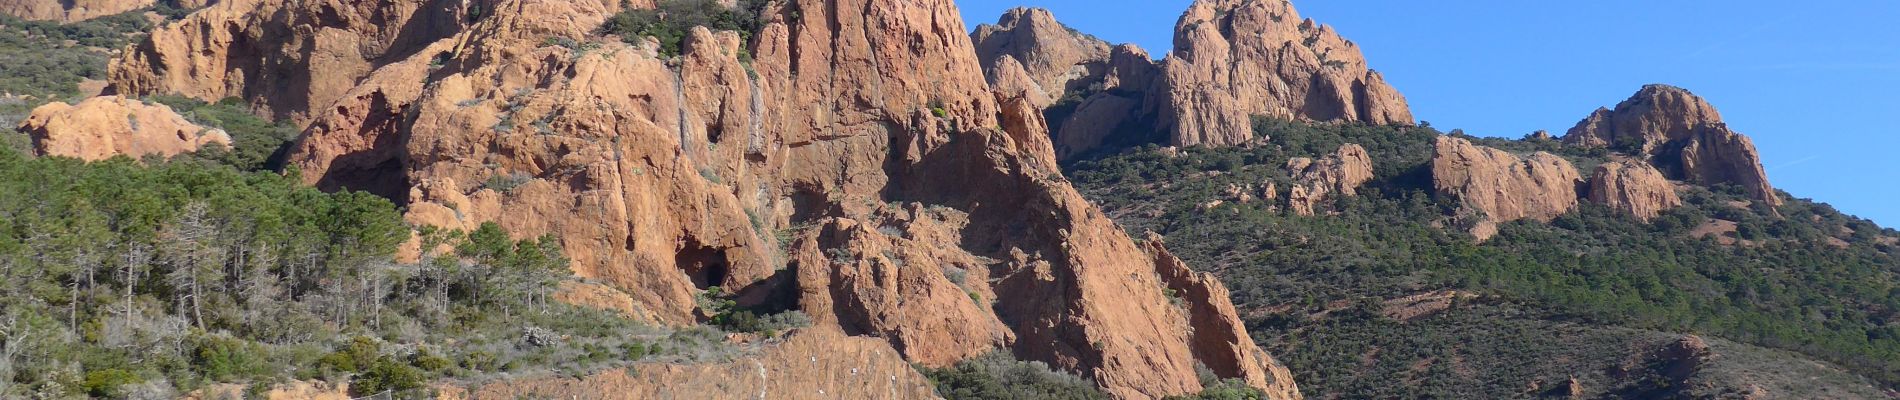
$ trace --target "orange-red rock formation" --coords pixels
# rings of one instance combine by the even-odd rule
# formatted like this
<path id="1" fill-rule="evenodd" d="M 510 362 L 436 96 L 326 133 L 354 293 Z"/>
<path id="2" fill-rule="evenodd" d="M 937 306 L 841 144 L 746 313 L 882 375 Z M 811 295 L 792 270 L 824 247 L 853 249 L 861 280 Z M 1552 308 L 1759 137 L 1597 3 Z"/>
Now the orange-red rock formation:
<path id="1" fill-rule="evenodd" d="M 163 104 L 151 104 L 116 96 L 90 98 L 75 105 L 57 101 L 36 108 L 19 128 L 31 138 L 35 153 L 44 156 L 72 157 L 90 161 L 102 160 L 121 155 L 136 159 L 151 156 L 167 157 L 195 151 L 213 143 L 228 147 L 233 143 L 225 131 L 199 126 L 187 120 Z"/>
<path id="2" fill-rule="evenodd" d="M 1671 178 L 1704 185 L 1734 184 L 1749 192 L 1751 197 L 1772 207 L 1781 205 L 1783 201 L 1769 183 L 1757 150 L 1748 138 L 1729 129 L 1716 109 L 1705 100 L 1684 89 L 1666 85 L 1648 85 L 1613 109 L 1601 108 L 1572 128 L 1563 138 L 1566 144 L 1591 147 L 1606 147 L 1648 160 Z"/>
<path id="3" fill-rule="evenodd" d="M 1586 194 L 1589 201 L 1607 206 L 1613 209 L 1631 214 L 1645 221 L 1655 218 L 1665 211 L 1681 205 L 1682 201 L 1675 191 L 1674 184 L 1665 179 L 1661 173 L 1646 163 L 1631 161 L 1614 161 L 1601 164 L 1593 171 Z"/>
<path id="4" fill-rule="evenodd" d="M 1464 139 L 1442 135 L 1436 139 L 1432 168 L 1433 185 L 1438 195 L 1454 199 L 1472 213 L 1464 223 L 1470 225 L 1472 234 L 1482 242 L 1496 234 L 1498 223 L 1527 219 L 1547 222 L 1574 209 L 1579 202 L 1578 187 L 1582 182 L 1580 174 L 1570 162 L 1551 153 L 1537 152 L 1525 159 L 1501 150 L 1475 145 Z"/>
<path id="5" fill-rule="evenodd" d="M 370 190 L 405 203 L 412 223 L 467 229 L 491 221 L 523 236 L 558 235 L 577 275 L 602 285 L 571 289 L 566 299 L 596 299 L 646 319 L 677 325 L 696 322 L 695 295 L 717 285 L 749 304 L 794 305 L 822 326 L 878 338 L 907 359 L 936 367 L 996 349 L 1084 374 L 1118 398 L 1145 399 L 1198 391 L 1195 363 L 1209 363 L 1222 376 L 1290 388 L 1290 379 L 1266 378 L 1265 368 L 1208 359 L 1213 354 L 1263 354 L 1247 340 L 1198 340 L 1193 326 L 1227 326 L 1231 337 L 1247 337 L 1231 315 L 1192 313 L 1173 305 L 1155 260 L 1060 178 L 1032 90 L 987 82 L 955 7 L 947 0 L 803 0 L 774 3 L 750 44 L 733 32 L 690 31 L 677 58 L 661 58 L 653 42 L 631 45 L 593 35 L 596 26 L 627 4 L 617 0 L 499 0 L 486 9 L 509 11 L 477 17 L 467 5 L 428 8 L 412 0 L 378 5 L 318 5 L 254 0 L 223 3 L 168 29 L 115 64 L 114 81 L 125 91 L 181 92 L 198 97 L 244 96 L 265 110 L 309 122 L 288 160 L 320 187 Z M 1026 69 L 1004 65 L 1005 84 L 1035 81 Z M 265 76 L 228 60 L 262 59 Z M 351 52 L 330 52 L 332 43 L 366 42 Z M 1219 294 L 1218 284 L 1203 278 L 1201 291 Z M 258 32 L 298 32 L 298 36 L 258 36 Z"/>
<path id="6" fill-rule="evenodd" d="M 1162 128 L 1168 131 L 1174 145 L 1236 145 L 1253 141 L 1252 117 L 1259 116 L 1316 121 L 1352 121 L 1373 124 L 1410 124 L 1414 120 L 1403 96 L 1385 82 L 1380 74 L 1369 69 L 1357 45 L 1341 37 L 1329 26 L 1302 19 L 1288 0 L 1197 0 L 1177 22 L 1174 52 L 1163 63 L 1162 88 L 1156 88 Z"/>
<path id="7" fill-rule="evenodd" d="M 1285 168 L 1294 181 L 1289 197 L 1289 207 L 1297 214 L 1310 216 L 1315 215 L 1321 202 L 1334 193 L 1346 197 L 1356 196 L 1358 187 L 1373 179 L 1373 166 L 1369 154 L 1362 146 L 1348 143 L 1341 146 L 1335 153 L 1316 160 L 1310 158 L 1298 157 L 1290 159 Z"/>

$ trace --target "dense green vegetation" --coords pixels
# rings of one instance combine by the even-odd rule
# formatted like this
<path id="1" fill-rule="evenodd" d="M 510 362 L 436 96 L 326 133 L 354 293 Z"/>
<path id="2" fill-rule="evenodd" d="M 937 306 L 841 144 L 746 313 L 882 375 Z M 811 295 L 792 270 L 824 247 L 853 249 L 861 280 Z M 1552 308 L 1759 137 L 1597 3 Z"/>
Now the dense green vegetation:
<path id="1" fill-rule="evenodd" d="M 62 25 L 54 22 L 26 21 L 0 14 L 0 64 L 7 67 L 0 70 L 0 92 L 43 99 L 63 99 L 77 94 L 77 84 L 83 79 L 104 79 L 108 49 L 124 48 L 155 25 L 137 12 L 99 18 L 79 23 Z"/>
<path id="2" fill-rule="evenodd" d="M 230 149 L 219 146 L 200 150 L 194 157 L 212 160 L 244 170 L 277 170 L 283 167 L 282 159 L 299 133 L 296 127 L 287 121 L 274 122 L 257 116 L 250 111 L 249 105 L 239 98 L 230 98 L 214 103 L 206 103 L 193 99 L 175 96 L 157 96 L 149 100 L 167 105 L 176 112 L 195 124 L 224 130 L 234 140 Z"/>
<path id="3" fill-rule="evenodd" d="M 738 31 L 748 43 L 752 34 L 757 31 L 762 23 L 760 15 L 769 2 L 765 0 L 740 0 L 736 7 L 727 8 L 715 0 L 660 0 L 654 9 L 629 9 L 610 18 L 600 29 L 601 34 L 620 35 L 626 42 L 638 44 L 644 37 L 654 37 L 660 42 L 660 54 L 671 57 L 680 53 L 684 41 L 694 27 L 704 26 L 715 31 Z"/>
<path id="4" fill-rule="evenodd" d="M 583 371 L 653 358 L 680 360 L 720 359 L 732 355 L 721 333 L 705 328 L 672 332 L 637 324 L 616 314 L 582 309 L 549 301 L 548 294 L 567 275 L 557 242 L 550 237 L 516 241 L 492 223 L 468 233 L 422 230 L 424 245 L 451 244 L 455 250 L 408 265 L 393 261 L 391 255 L 411 235 L 388 200 L 357 192 L 327 194 L 301 185 L 298 177 L 242 170 L 189 157 L 148 166 L 123 158 L 88 164 L 61 158 L 32 159 L 12 149 L 0 149 L 0 397 L 168 397 L 218 382 L 264 386 L 285 379 L 353 379 L 359 395 L 387 391 L 410 393 L 439 378 L 478 378 L 492 373 L 546 370 Z"/>
<path id="5" fill-rule="evenodd" d="M 1018 360 L 1003 352 L 996 352 L 959 362 L 955 365 L 938 369 L 920 368 L 921 372 L 935 384 L 938 394 L 950 400 L 1084 400 L 1109 399 L 1090 380 L 1052 368 L 1045 363 Z M 1199 394 L 1169 397 L 1170 400 L 1267 400 L 1264 393 L 1238 380 L 1222 380 L 1206 367 L 1197 365 L 1200 380 L 1205 389 Z"/>
<path id="6" fill-rule="evenodd" d="M 1791 350 L 1839 364 L 1890 385 L 1900 382 L 1900 299 L 1900 248 L 1880 238 L 1900 235 L 1811 201 L 1795 200 L 1775 214 L 1749 205 L 1731 188 L 1686 191 L 1687 204 L 1648 224 L 1591 204 L 1550 224 L 1508 223 L 1499 236 L 1481 245 L 1464 235 L 1438 226 L 1456 207 L 1434 197 L 1428 187 L 1432 129 L 1353 126 L 1318 126 L 1262 120 L 1257 130 L 1273 137 L 1273 144 L 1247 149 L 1187 149 L 1175 157 L 1149 147 L 1073 165 L 1070 178 L 1130 230 L 1163 232 L 1176 252 L 1195 266 L 1222 275 L 1242 309 L 1285 310 L 1251 322 L 1256 336 L 1290 362 L 1308 393 L 1353 397 L 1388 397 L 1367 385 L 1398 377 L 1339 373 L 1361 369 L 1336 354 L 1354 343 L 1334 341 L 1308 347 L 1314 336 L 1372 344 L 1374 338 L 1342 334 L 1368 326 L 1339 323 L 1335 317 L 1307 318 L 1347 305 L 1442 289 L 1469 290 L 1498 300 L 1502 306 L 1528 310 L 1530 319 L 1677 332 L 1699 332 L 1763 346 Z M 1341 143 L 1359 143 L 1373 155 L 1377 178 L 1355 198 L 1335 199 L 1336 216 L 1302 217 L 1258 202 L 1202 208 L 1209 200 L 1222 199 L 1228 184 L 1289 183 L 1280 167 L 1288 157 L 1328 154 Z M 1564 149 L 1552 142 L 1483 139 L 1478 142 L 1512 151 L 1551 150 L 1592 166 L 1605 154 Z M 1736 222 L 1745 245 L 1726 245 L 1690 234 L 1695 228 L 1715 219 Z M 1492 385 L 1521 385 L 1530 378 L 1517 381 L 1490 379 Z M 1498 317 L 1471 324 L 1499 324 L 1510 318 Z M 1504 357 L 1511 353 L 1493 351 L 1472 357 Z M 1428 372 L 1419 379 L 1449 378 Z M 1554 344 L 1523 344 L 1526 349 Z"/>

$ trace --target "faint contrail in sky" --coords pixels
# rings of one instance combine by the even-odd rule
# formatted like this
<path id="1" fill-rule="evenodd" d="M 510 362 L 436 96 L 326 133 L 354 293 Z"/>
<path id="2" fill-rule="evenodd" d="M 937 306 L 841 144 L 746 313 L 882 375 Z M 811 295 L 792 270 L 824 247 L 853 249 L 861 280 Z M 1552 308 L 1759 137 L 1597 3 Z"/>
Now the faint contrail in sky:
<path id="1" fill-rule="evenodd" d="M 1793 161 L 1780 164 L 1770 168 L 1770 170 L 1778 170 L 1802 164 L 1822 158 L 1820 155 L 1815 155 Z"/>

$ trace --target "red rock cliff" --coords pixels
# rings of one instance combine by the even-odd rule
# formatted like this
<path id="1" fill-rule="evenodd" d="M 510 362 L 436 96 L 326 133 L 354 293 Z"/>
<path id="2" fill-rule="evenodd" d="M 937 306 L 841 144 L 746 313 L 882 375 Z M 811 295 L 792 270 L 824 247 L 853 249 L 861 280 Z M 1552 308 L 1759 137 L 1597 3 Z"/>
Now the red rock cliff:
<path id="1" fill-rule="evenodd" d="M 116 64 L 115 81 L 127 90 L 181 92 L 203 97 L 244 96 L 263 108 L 309 121 L 289 160 L 319 187 L 368 189 L 406 203 L 410 222 L 461 229 L 492 220 L 523 236 L 559 235 L 576 273 L 622 293 L 629 313 L 672 325 L 696 321 L 695 295 L 714 285 L 740 294 L 742 303 L 790 302 L 822 326 L 879 339 L 909 360 L 935 367 L 997 349 L 1081 373 L 1118 398 L 1155 398 L 1200 390 L 1193 365 L 1296 396 L 1292 381 L 1252 344 L 1233 315 L 1192 311 L 1216 303 L 1217 281 L 1191 283 L 1207 295 L 1176 307 L 1165 292 L 1180 282 L 1061 178 L 1043 128 L 1020 110 L 1029 92 L 992 90 L 956 10 L 949 0 L 803 0 L 778 3 L 766 11 L 767 24 L 746 44 L 734 33 L 694 29 L 677 58 L 659 57 L 654 44 L 630 45 L 593 35 L 594 28 L 624 5 L 619 0 L 447 2 L 410 1 L 371 5 L 233 1 L 195 15 Z M 270 49 L 285 46 L 322 52 L 331 40 L 371 43 L 319 58 Z M 1193 332 L 1222 325 L 1230 338 L 1210 341 Z M 264 77 L 242 66 L 255 56 L 272 67 Z M 418 29 L 388 30 L 376 21 L 420 24 Z M 1243 354 L 1241 361 L 1211 358 L 1221 354 Z"/>

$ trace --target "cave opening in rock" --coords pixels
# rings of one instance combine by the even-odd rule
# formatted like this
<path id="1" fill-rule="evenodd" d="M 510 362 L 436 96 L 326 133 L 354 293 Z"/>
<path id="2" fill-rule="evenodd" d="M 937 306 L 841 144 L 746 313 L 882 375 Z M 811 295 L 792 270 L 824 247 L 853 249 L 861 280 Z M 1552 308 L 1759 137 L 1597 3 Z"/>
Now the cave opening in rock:
<path id="1" fill-rule="evenodd" d="M 714 286 L 723 286 L 730 273 L 728 260 L 724 249 L 709 247 L 690 242 L 687 247 L 678 254 L 677 261 L 678 268 L 688 275 L 695 287 L 702 290 Z"/>

